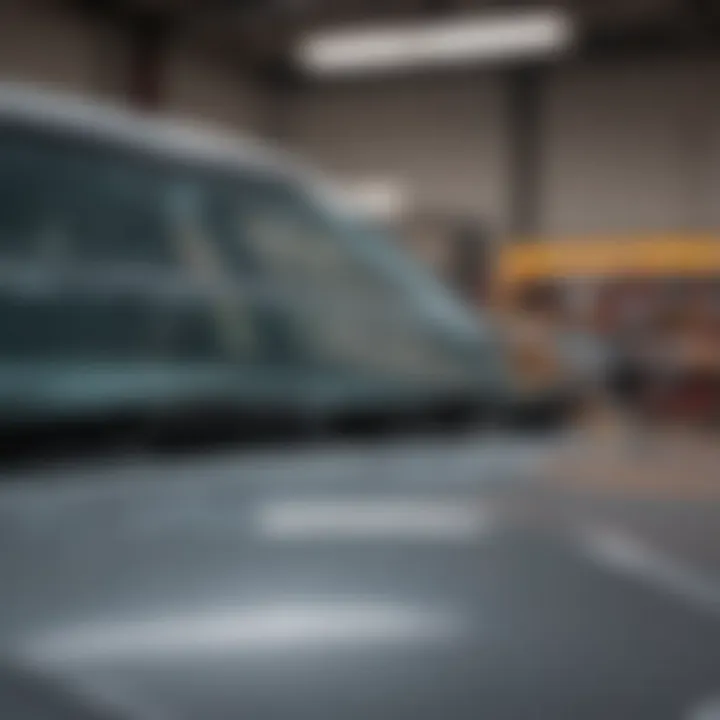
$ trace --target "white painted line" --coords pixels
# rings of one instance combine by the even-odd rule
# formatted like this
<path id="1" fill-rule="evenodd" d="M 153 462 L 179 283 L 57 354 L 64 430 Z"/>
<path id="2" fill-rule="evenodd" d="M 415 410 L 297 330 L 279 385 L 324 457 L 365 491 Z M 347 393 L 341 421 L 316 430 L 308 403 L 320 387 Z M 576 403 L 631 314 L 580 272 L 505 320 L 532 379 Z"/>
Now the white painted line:
<path id="1" fill-rule="evenodd" d="M 686 720 L 720 720 L 720 697 L 716 697 L 714 698 L 706 699 L 690 710 L 686 717 Z"/>
<path id="2" fill-rule="evenodd" d="M 598 564 L 650 585 L 664 593 L 672 595 L 697 608 L 716 615 L 720 615 L 720 583 L 716 579 L 704 576 L 677 559 L 660 551 L 638 538 L 610 526 L 580 526 L 577 531 L 580 546 L 585 555 Z"/>
<path id="3" fill-rule="evenodd" d="M 133 619 L 86 622 L 34 638 L 23 648 L 23 655 L 37 662 L 73 664 L 131 662 L 164 658 L 199 657 L 223 657 L 245 653 L 303 651 L 339 647 L 354 647 L 381 644 L 398 645 L 454 637 L 465 632 L 463 618 L 452 611 L 441 609 L 427 609 L 405 604 L 365 603 L 339 601 L 329 604 L 314 602 L 245 606 L 230 608 L 208 608 L 185 614 L 166 613 Z"/>
<path id="4" fill-rule="evenodd" d="M 386 540 L 390 539 L 464 541 L 488 534 L 497 527 L 497 518 L 494 512 L 479 503 L 393 499 L 349 501 L 340 501 L 332 499 L 309 501 L 285 501 L 265 504 L 259 508 L 257 520 L 259 534 L 269 540 L 285 541 L 332 540 Z"/>

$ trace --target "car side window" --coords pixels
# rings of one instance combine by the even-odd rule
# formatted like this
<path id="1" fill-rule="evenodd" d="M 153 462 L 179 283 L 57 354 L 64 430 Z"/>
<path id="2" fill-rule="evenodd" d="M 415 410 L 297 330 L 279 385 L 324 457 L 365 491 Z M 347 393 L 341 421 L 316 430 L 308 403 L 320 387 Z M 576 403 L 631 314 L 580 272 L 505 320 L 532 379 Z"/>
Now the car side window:
<path id="1" fill-rule="evenodd" d="M 38 260 L 52 235 L 58 212 L 57 192 L 62 182 L 62 167 L 56 154 L 17 138 L 11 133 L 0 133 L 0 257 L 6 260 Z"/>
<path id="2" fill-rule="evenodd" d="M 168 269 L 178 266 L 179 262 L 163 212 L 162 196 L 166 188 L 163 176 L 151 165 L 119 151 L 99 149 L 88 143 L 60 139 L 38 132 L 7 131 L 0 134 L 0 255 L 6 258 L 33 261 L 88 263 L 136 264 Z"/>
<path id="3" fill-rule="evenodd" d="M 22 265 L 7 266 L 0 289 L 0 332 L 11 341 L 0 356 L 31 359 L 75 357 L 90 360 L 152 359 L 166 361 L 244 361 L 260 353 L 254 309 L 230 282 L 202 208 L 210 182 L 201 168 L 167 163 L 120 147 L 99 145 L 80 137 L 58 137 L 38 130 L 3 130 L 0 134 L 0 262 L 17 261 Z M 15 267 L 41 269 L 44 290 L 39 294 L 25 283 Z"/>
<path id="4" fill-rule="evenodd" d="M 98 155 L 68 160 L 65 170 L 69 187 L 66 207 L 68 212 L 68 231 L 74 255 L 80 262 L 136 264 L 168 269 L 178 268 L 180 262 L 166 217 L 164 199 L 168 183 L 164 175 L 156 171 L 153 165 L 129 158 Z"/>

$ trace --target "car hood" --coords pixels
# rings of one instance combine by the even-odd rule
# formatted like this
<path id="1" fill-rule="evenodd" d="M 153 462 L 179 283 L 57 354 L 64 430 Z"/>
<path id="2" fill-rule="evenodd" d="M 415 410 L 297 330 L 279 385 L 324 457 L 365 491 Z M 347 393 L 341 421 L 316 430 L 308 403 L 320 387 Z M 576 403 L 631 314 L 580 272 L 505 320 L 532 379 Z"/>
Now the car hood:
<path id="1" fill-rule="evenodd" d="M 374 719 L 473 718 L 677 718 L 697 699 L 719 687 L 720 637 L 715 620 L 682 609 L 591 564 L 568 534 L 528 522 L 526 515 L 504 511 L 507 499 L 527 493 L 544 448 L 541 444 L 465 439 L 452 442 L 296 450 L 267 454 L 167 460 L 133 459 L 120 464 L 68 466 L 15 478 L 0 489 L 0 652 L 7 668 L 74 703 L 91 717 L 205 719 L 245 718 Z M 60 700 L 47 700 L 48 717 L 60 717 Z"/>

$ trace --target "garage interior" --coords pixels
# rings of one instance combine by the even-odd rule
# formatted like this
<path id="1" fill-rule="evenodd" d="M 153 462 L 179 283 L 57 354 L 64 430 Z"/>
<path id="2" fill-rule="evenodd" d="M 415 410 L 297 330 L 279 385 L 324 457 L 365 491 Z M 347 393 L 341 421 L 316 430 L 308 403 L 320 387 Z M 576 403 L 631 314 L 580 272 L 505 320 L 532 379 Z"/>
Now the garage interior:
<path id="1" fill-rule="evenodd" d="M 711 230 L 720 222 L 716 191 L 720 181 L 720 102 L 716 91 L 720 77 L 720 5 L 710 0 L 567 0 L 562 4 L 579 28 L 576 46 L 551 61 L 471 63 L 452 68 L 329 80 L 307 77 L 291 63 L 293 42 L 314 28 L 453 17 L 480 10 L 537 7 L 540 3 L 490 2 L 483 0 L 269 0 L 3 0 L 0 9 L 0 77 L 60 87 L 78 93 L 219 124 L 234 131 L 274 139 L 349 182 L 382 181 L 400 185 L 415 206 L 435 212 L 477 216 L 500 236 L 531 235 L 554 236 Z"/>
<path id="2" fill-rule="evenodd" d="M 710 316 L 712 377 L 719 368 L 716 229 L 720 224 L 720 93 L 720 3 L 713 0 L 563 0 L 549 8 L 569 22 L 573 36 L 563 47 L 544 56 L 490 57 L 379 72 L 322 75 L 301 66 L 297 50 L 304 40 L 323 30 L 424 24 L 429 27 L 477 16 L 518 16 L 549 10 L 545 3 L 502 0 L 3 0 L 0 4 L 0 79 L 36 84 L 163 115 L 177 116 L 277 144 L 328 172 L 347 188 L 373 219 L 392 226 L 421 259 L 430 263 L 474 302 L 486 303 L 494 272 L 481 270 L 506 249 L 529 244 L 560 242 L 551 264 L 569 258 L 566 249 L 605 242 L 626 247 L 633 258 L 614 261 L 633 265 L 635 255 L 646 253 L 656 267 L 662 244 L 669 246 L 665 256 L 680 257 L 684 240 L 694 268 L 691 289 Z"/>
<path id="3" fill-rule="evenodd" d="M 720 0 L 0 0 L 0 132 L 0 208 L 0 718 L 421 720 L 719 720 L 720 706 Z M 188 136 L 171 134 L 166 156 L 154 123 L 127 124 L 151 143 L 117 143 L 119 163 L 114 152 L 79 152 L 92 134 L 70 114 L 70 153 L 21 134 L 3 114 L 6 82 L 189 121 L 209 130 L 262 139 L 325 171 L 362 212 L 351 218 L 321 205 L 305 180 L 226 164 L 224 154 L 175 152 Z M 321 41 L 341 32 L 370 33 L 374 71 L 321 72 Z M 423 33 L 424 42 L 396 41 L 416 67 L 383 66 L 379 36 L 397 27 Z M 509 52 L 518 36 L 506 28 L 529 17 L 559 32 L 545 47 Z M 480 35 L 493 50 L 463 58 L 457 38 L 496 18 Z M 372 235 L 399 240 L 419 262 L 409 265 Z M 318 273 L 302 275 L 294 261 L 318 257 Z M 172 252 L 146 263 L 152 242 Z M 429 40 L 433 31 L 453 26 L 444 43 Z"/>

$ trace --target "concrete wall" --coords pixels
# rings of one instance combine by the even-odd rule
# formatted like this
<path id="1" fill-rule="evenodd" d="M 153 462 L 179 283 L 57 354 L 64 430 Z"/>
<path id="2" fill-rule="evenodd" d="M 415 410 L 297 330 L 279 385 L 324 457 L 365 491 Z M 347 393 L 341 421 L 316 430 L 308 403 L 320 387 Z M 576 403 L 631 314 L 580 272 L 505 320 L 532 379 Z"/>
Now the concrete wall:
<path id="1" fill-rule="evenodd" d="M 702 62 L 601 64 L 552 71 L 545 82 L 542 113 L 542 161 L 539 233 L 551 235 L 686 230 L 720 227 L 720 99 L 715 89 L 720 86 L 720 63 Z M 507 143 L 502 80 L 489 74 L 468 78 L 348 84 L 340 88 L 315 89 L 294 103 L 294 141 L 298 148 L 327 167 L 344 175 L 400 177 L 416 190 L 419 201 L 450 209 L 474 210 L 486 216 L 499 231 L 508 226 Z"/>
<path id="2" fill-rule="evenodd" d="M 449 76 L 440 82 L 430 79 L 360 82 L 331 87 L 315 86 L 296 99 L 292 106 L 292 127 L 286 138 L 298 150 L 327 169 L 341 176 L 367 178 L 387 178 L 408 184 L 420 205 L 487 216 L 494 223 L 502 222 L 507 201 L 506 148 L 502 117 L 502 95 L 500 82 L 491 75 Z"/>
<path id="3" fill-rule="evenodd" d="M 702 64 L 694 78 L 698 99 L 695 125 L 697 129 L 693 147 L 695 155 L 700 158 L 695 191 L 700 209 L 698 214 L 704 225 L 715 228 L 720 228 L 720 95 L 718 91 L 720 84 L 720 61 Z"/>
<path id="4" fill-rule="evenodd" d="M 128 61 L 127 48 L 121 35 L 108 24 L 82 17 L 79 13 L 61 9 L 60 4 L 49 0 L 0 0 L 0 79 L 34 83 L 84 95 L 122 102 L 126 101 L 127 83 L 124 70 Z M 258 96 L 252 85 L 244 79 L 238 70 L 220 62 L 211 60 L 203 49 L 180 40 L 172 45 L 167 56 L 165 97 L 166 112 L 209 121 L 237 130 L 254 130 L 257 123 Z"/>
<path id="5" fill-rule="evenodd" d="M 1 0 L 0 5 L 0 80 L 30 81 L 65 88 L 75 92 L 85 93 L 92 92 L 96 85 L 98 64 L 97 59 L 98 46 L 94 37 L 76 17 L 58 10 L 54 4 L 35 0 Z"/>
<path id="6" fill-rule="evenodd" d="M 203 120 L 235 131 L 253 133 L 261 131 L 261 100 L 257 89 L 239 70 L 211 58 L 199 48 L 180 42 L 171 48 L 166 67 L 165 109 L 172 114 Z"/>
<path id="7" fill-rule="evenodd" d="M 541 230 L 548 233 L 623 232 L 705 228 L 720 220 L 717 209 L 718 167 L 720 144 L 719 117 L 720 107 L 713 89 L 720 81 L 720 69 L 710 63 L 636 63 L 619 66 L 615 64 L 557 72 L 547 84 L 544 130 Z"/>

